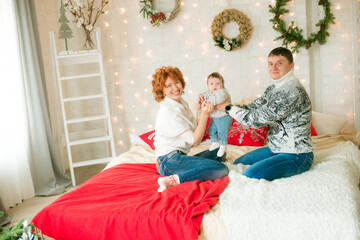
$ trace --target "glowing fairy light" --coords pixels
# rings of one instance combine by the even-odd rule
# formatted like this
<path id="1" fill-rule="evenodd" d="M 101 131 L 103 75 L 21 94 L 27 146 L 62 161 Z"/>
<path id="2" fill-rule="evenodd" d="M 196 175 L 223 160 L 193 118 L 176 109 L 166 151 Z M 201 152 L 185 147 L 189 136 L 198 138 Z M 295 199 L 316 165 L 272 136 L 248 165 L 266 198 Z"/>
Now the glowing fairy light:
<path id="1" fill-rule="evenodd" d="M 176 29 L 177 32 L 180 33 L 184 31 L 184 30 L 183 26 L 177 26 Z"/>

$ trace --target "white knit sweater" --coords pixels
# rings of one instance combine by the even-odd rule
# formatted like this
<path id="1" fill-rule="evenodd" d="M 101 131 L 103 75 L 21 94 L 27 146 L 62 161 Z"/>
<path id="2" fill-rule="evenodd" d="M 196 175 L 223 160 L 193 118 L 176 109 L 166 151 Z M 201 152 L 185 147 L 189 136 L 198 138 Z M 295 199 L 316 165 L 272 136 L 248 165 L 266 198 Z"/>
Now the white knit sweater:
<path id="1" fill-rule="evenodd" d="M 193 132 L 195 131 L 197 124 L 193 114 L 187 102 L 181 98 L 179 102 L 165 96 L 165 99 L 160 102 L 160 108 L 157 115 L 155 129 L 155 135 L 154 142 L 156 158 L 157 157 L 164 155 L 174 150 L 179 150 L 186 154 L 190 151 L 191 145 L 192 147 L 194 141 Z"/>

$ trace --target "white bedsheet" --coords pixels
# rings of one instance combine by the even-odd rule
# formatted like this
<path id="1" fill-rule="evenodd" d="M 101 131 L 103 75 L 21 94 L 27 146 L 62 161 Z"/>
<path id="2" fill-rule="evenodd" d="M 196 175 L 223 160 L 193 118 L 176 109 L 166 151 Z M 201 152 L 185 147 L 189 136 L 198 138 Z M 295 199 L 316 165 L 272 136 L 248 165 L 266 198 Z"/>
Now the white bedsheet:
<path id="1" fill-rule="evenodd" d="M 227 164 L 231 170 L 229 176 L 230 180 L 228 185 L 220 197 L 220 202 L 222 217 L 226 227 L 228 238 L 235 240 L 244 239 L 249 240 L 254 239 L 294 240 L 298 239 L 305 240 L 335 239 L 344 240 L 360 240 L 359 219 L 360 193 L 358 187 L 360 172 L 360 151 L 350 142 L 324 150 L 316 152 L 314 164 L 309 171 L 297 176 L 271 181 L 251 179 L 239 174 L 245 169 L 244 165 Z"/>

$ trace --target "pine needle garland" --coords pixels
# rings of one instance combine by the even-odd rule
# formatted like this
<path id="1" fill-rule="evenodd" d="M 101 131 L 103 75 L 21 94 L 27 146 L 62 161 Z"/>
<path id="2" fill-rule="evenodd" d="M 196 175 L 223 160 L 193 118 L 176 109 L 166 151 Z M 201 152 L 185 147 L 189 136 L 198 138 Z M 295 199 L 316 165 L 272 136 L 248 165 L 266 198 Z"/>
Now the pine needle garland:
<path id="1" fill-rule="evenodd" d="M 291 23 L 289 27 L 286 27 L 286 24 L 282 18 L 283 14 L 289 13 L 289 10 L 285 8 L 286 4 L 292 0 L 276 0 L 275 6 L 269 5 L 269 12 L 274 14 L 274 18 L 268 20 L 273 23 L 273 29 L 281 34 L 281 35 L 273 40 L 276 41 L 281 39 L 283 40 L 282 45 L 287 47 L 290 45 L 291 49 L 293 53 L 298 52 L 300 48 L 305 47 L 305 49 L 309 49 L 313 43 L 317 42 L 321 45 L 326 44 L 326 38 L 330 35 L 328 31 L 330 23 L 335 25 L 335 18 L 331 11 L 331 3 L 327 0 L 319 0 L 318 5 L 323 7 L 325 16 L 315 25 L 320 28 L 318 32 L 311 33 L 309 38 L 306 39 L 303 35 L 303 30 L 296 26 L 293 21 Z"/>

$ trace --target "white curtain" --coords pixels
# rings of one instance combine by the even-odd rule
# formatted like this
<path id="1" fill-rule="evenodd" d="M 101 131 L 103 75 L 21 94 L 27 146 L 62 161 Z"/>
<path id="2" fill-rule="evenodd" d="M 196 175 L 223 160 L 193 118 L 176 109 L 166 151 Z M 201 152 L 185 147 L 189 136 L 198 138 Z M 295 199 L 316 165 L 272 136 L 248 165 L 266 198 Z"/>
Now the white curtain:
<path id="1" fill-rule="evenodd" d="M 29 140 L 26 109 L 23 80 L 21 58 L 20 52 L 14 1 L 0 0 L 0 28 L 2 32 L 0 40 L 1 51 L 0 58 L 0 107 L 1 111 L 0 126 L 0 195 L 6 208 L 22 201 L 22 199 L 31 197 L 35 194 L 28 161 Z"/>
<path id="2" fill-rule="evenodd" d="M 66 186 L 70 185 L 70 180 L 59 167 L 58 158 L 54 146 L 49 117 L 45 89 L 43 85 L 44 77 L 37 29 L 37 25 L 33 1 L 16 0 L 18 1 L 0 0 L 0 28 L 2 32 L 0 40 L 1 51 L 0 56 L 0 77 L 1 81 L 0 94 L 0 104 L 2 113 L 0 119 L 0 150 L 0 196 L 6 208 L 13 206 L 25 199 L 35 195 L 46 196 L 63 193 Z"/>

